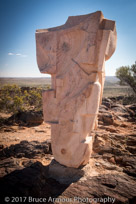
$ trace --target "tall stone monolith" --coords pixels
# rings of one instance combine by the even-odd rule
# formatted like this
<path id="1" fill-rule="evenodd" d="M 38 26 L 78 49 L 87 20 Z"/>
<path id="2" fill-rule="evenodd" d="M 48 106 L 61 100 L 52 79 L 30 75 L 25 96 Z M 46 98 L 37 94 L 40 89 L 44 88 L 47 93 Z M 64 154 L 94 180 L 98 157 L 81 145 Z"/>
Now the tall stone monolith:
<path id="1" fill-rule="evenodd" d="M 59 163 L 69 167 L 73 167 L 78 168 L 79 166 L 87 164 L 92 151 L 92 138 L 91 133 L 97 126 L 97 117 L 99 106 L 101 102 L 103 91 L 105 76 L 105 68 L 104 70 L 105 61 L 109 59 L 115 51 L 117 38 L 116 31 L 115 21 L 105 19 L 101 11 L 99 11 L 87 15 L 75 16 L 70 16 L 64 25 L 57 27 L 46 29 L 36 30 L 36 42 L 37 62 L 41 73 L 51 74 L 52 87 L 51 89 L 43 92 L 43 105 L 44 121 L 51 124 L 51 137 L 52 149 L 54 157 Z"/>

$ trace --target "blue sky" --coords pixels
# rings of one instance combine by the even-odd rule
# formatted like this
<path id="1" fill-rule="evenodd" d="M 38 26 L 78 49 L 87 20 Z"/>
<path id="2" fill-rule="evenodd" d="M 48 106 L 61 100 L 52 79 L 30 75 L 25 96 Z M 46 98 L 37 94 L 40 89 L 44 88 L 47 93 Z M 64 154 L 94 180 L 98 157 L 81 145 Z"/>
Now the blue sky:
<path id="1" fill-rule="evenodd" d="M 116 22 L 117 31 L 118 39 L 117 44 L 117 48 L 114 54 L 106 63 L 106 75 L 111 76 L 115 75 L 116 68 L 122 66 L 134 64 L 136 60 L 136 0 L 0 0 L 0 77 L 41 77 L 46 75 L 40 73 L 37 64 L 36 59 L 35 30 L 38 29 L 53 27 L 58 26 L 64 24 L 69 16 L 80 15 L 91 13 L 100 10 L 103 12 L 105 18 L 117 21 Z"/>

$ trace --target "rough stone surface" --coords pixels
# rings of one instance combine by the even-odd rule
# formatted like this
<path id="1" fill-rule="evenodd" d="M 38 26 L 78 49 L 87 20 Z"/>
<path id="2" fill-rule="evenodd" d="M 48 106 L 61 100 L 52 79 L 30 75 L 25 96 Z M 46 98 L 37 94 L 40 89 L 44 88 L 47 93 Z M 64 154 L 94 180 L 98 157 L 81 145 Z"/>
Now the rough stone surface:
<path id="1" fill-rule="evenodd" d="M 24 157 L 28 158 L 32 158 L 39 154 L 39 155 L 51 153 L 51 149 L 50 144 L 46 142 L 47 141 L 41 143 L 37 141 L 27 142 L 29 141 L 24 140 L 25 141 L 21 141 L 19 144 L 13 145 L 12 145 L 9 147 L 7 147 L 0 151 L 0 158 L 3 159 L 10 157 L 14 157 L 19 158 Z"/>
<path id="2" fill-rule="evenodd" d="M 59 183 L 64 184 L 70 184 L 79 180 L 84 181 L 90 176 L 98 175 L 98 173 L 91 167 L 94 165 L 92 160 L 86 165 L 79 168 L 67 167 L 63 165 L 60 164 L 54 160 L 53 159 L 49 165 L 49 177 L 54 179 L 58 181 Z"/>
<path id="3" fill-rule="evenodd" d="M 52 79 L 52 89 L 48 90 L 43 93 L 43 103 L 44 121 L 51 124 L 52 149 L 55 159 L 61 164 L 71 167 L 79 168 L 78 167 L 88 163 L 90 155 L 92 151 L 92 138 L 91 131 L 97 127 L 97 117 L 98 111 L 102 98 L 105 75 L 104 65 L 106 60 L 110 58 L 114 52 L 116 47 L 116 38 L 117 40 L 116 32 L 115 21 L 104 19 L 103 13 L 99 11 L 94 13 L 86 15 L 69 17 L 67 21 L 64 25 L 58 27 L 39 30 L 36 31 L 36 39 L 37 61 L 40 72 L 50 74 Z M 105 116 L 105 123 L 113 123 L 112 118 L 109 115 Z"/>
<path id="4" fill-rule="evenodd" d="M 95 202 L 96 198 L 103 199 L 113 198 L 116 204 L 136 204 L 136 148 L 135 144 L 136 138 L 136 123 L 135 104 L 129 106 L 133 112 L 133 115 L 128 111 L 128 105 L 123 105 L 122 108 L 127 108 L 127 113 L 129 116 L 127 119 L 124 115 L 118 116 L 122 113 L 116 112 L 114 108 L 109 108 L 103 104 L 100 107 L 100 114 L 104 114 L 107 110 L 114 118 L 113 124 L 105 124 L 101 117 L 99 118 L 98 129 L 92 133 L 94 138 L 93 152 L 89 160 L 89 163 L 83 167 L 78 169 L 65 167 L 55 162 L 51 151 L 49 136 L 50 134 L 50 128 L 48 124 L 43 124 L 34 127 L 30 126 L 29 127 L 10 125 L 5 125 L 0 128 L 0 138 L 2 151 L 0 155 L 0 203 L 4 203 L 4 197 L 19 197 L 26 196 L 28 201 L 29 196 L 36 198 L 45 198 L 50 201 L 42 203 L 52 203 L 59 204 L 70 203 L 89 203 L 83 199 L 88 198 L 95 201 L 90 203 L 102 203 L 104 202 Z M 109 107 L 116 104 L 110 98 Z M 72 198 L 71 202 L 63 202 L 63 200 L 69 199 Z M 55 172 L 55 167 L 61 172 Z M 80 202 L 78 200 L 74 200 L 75 197 L 80 199 Z M 110 204 L 113 202 L 105 202 Z M 72 179 L 71 175 L 75 176 Z M 46 138 L 49 140 L 45 142 Z M 103 101 L 109 101 L 104 99 Z M 50 170 L 52 167 L 52 173 Z M 40 203 L 42 202 L 35 202 L 36 203 Z M 17 203 L 22 203 L 21 201 Z"/>
<path id="5" fill-rule="evenodd" d="M 26 111 L 24 112 L 19 112 L 11 116 L 6 122 L 7 123 L 12 124 L 13 122 L 13 121 L 17 123 L 30 125 L 34 125 L 32 126 L 43 123 L 43 118 L 42 111 L 36 111 L 38 112 L 32 111 Z"/>

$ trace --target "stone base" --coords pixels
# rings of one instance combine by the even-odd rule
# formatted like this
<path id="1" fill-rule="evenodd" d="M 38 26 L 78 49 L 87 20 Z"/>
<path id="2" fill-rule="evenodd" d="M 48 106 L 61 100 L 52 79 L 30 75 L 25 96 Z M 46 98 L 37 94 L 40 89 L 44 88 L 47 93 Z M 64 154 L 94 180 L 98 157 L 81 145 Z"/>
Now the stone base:
<path id="1" fill-rule="evenodd" d="M 49 173 L 48 171 L 49 175 L 48 174 L 49 178 L 52 178 L 56 180 L 60 183 L 65 184 L 69 184 L 77 181 L 81 179 L 82 180 L 83 180 L 89 175 L 87 174 L 92 172 L 91 171 L 90 164 L 88 164 L 85 166 L 79 168 L 75 168 L 67 167 L 63 165 L 62 165 L 59 163 L 54 159 L 53 159 L 49 166 Z"/>

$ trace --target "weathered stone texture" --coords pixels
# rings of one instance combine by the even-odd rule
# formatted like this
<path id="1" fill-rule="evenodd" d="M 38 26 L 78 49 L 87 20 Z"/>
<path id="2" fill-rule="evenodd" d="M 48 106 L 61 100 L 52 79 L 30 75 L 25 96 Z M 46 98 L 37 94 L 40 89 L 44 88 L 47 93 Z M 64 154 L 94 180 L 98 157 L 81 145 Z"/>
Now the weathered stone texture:
<path id="1" fill-rule="evenodd" d="M 76 168 L 87 163 L 89 160 L 90 155 L 92 151 L 92 140 L 91 131 L 97 127 L 97 119 L 98 109 L 101 102 L 103 90 L 105 75 L 104 67 L 105 61 L 109 59 L 115 50 L 117 37 L 116 34 L 115 21 L 104 19 L 102 12 L 98 11 L 87 15 L 79 16 L 71 16 L 64 25 L 58 27 L 39 30 L 36 31 L 36 39 L 37 61 L 40 72 L 50 74 L 52 78 L 52 89 L 44 92 L 43 95 L 43 104 L 44 120 L 51 124 L 51 128 L 52 148 L 55 159 L 60 163 L 69 167 L 74 167 Z"/>

